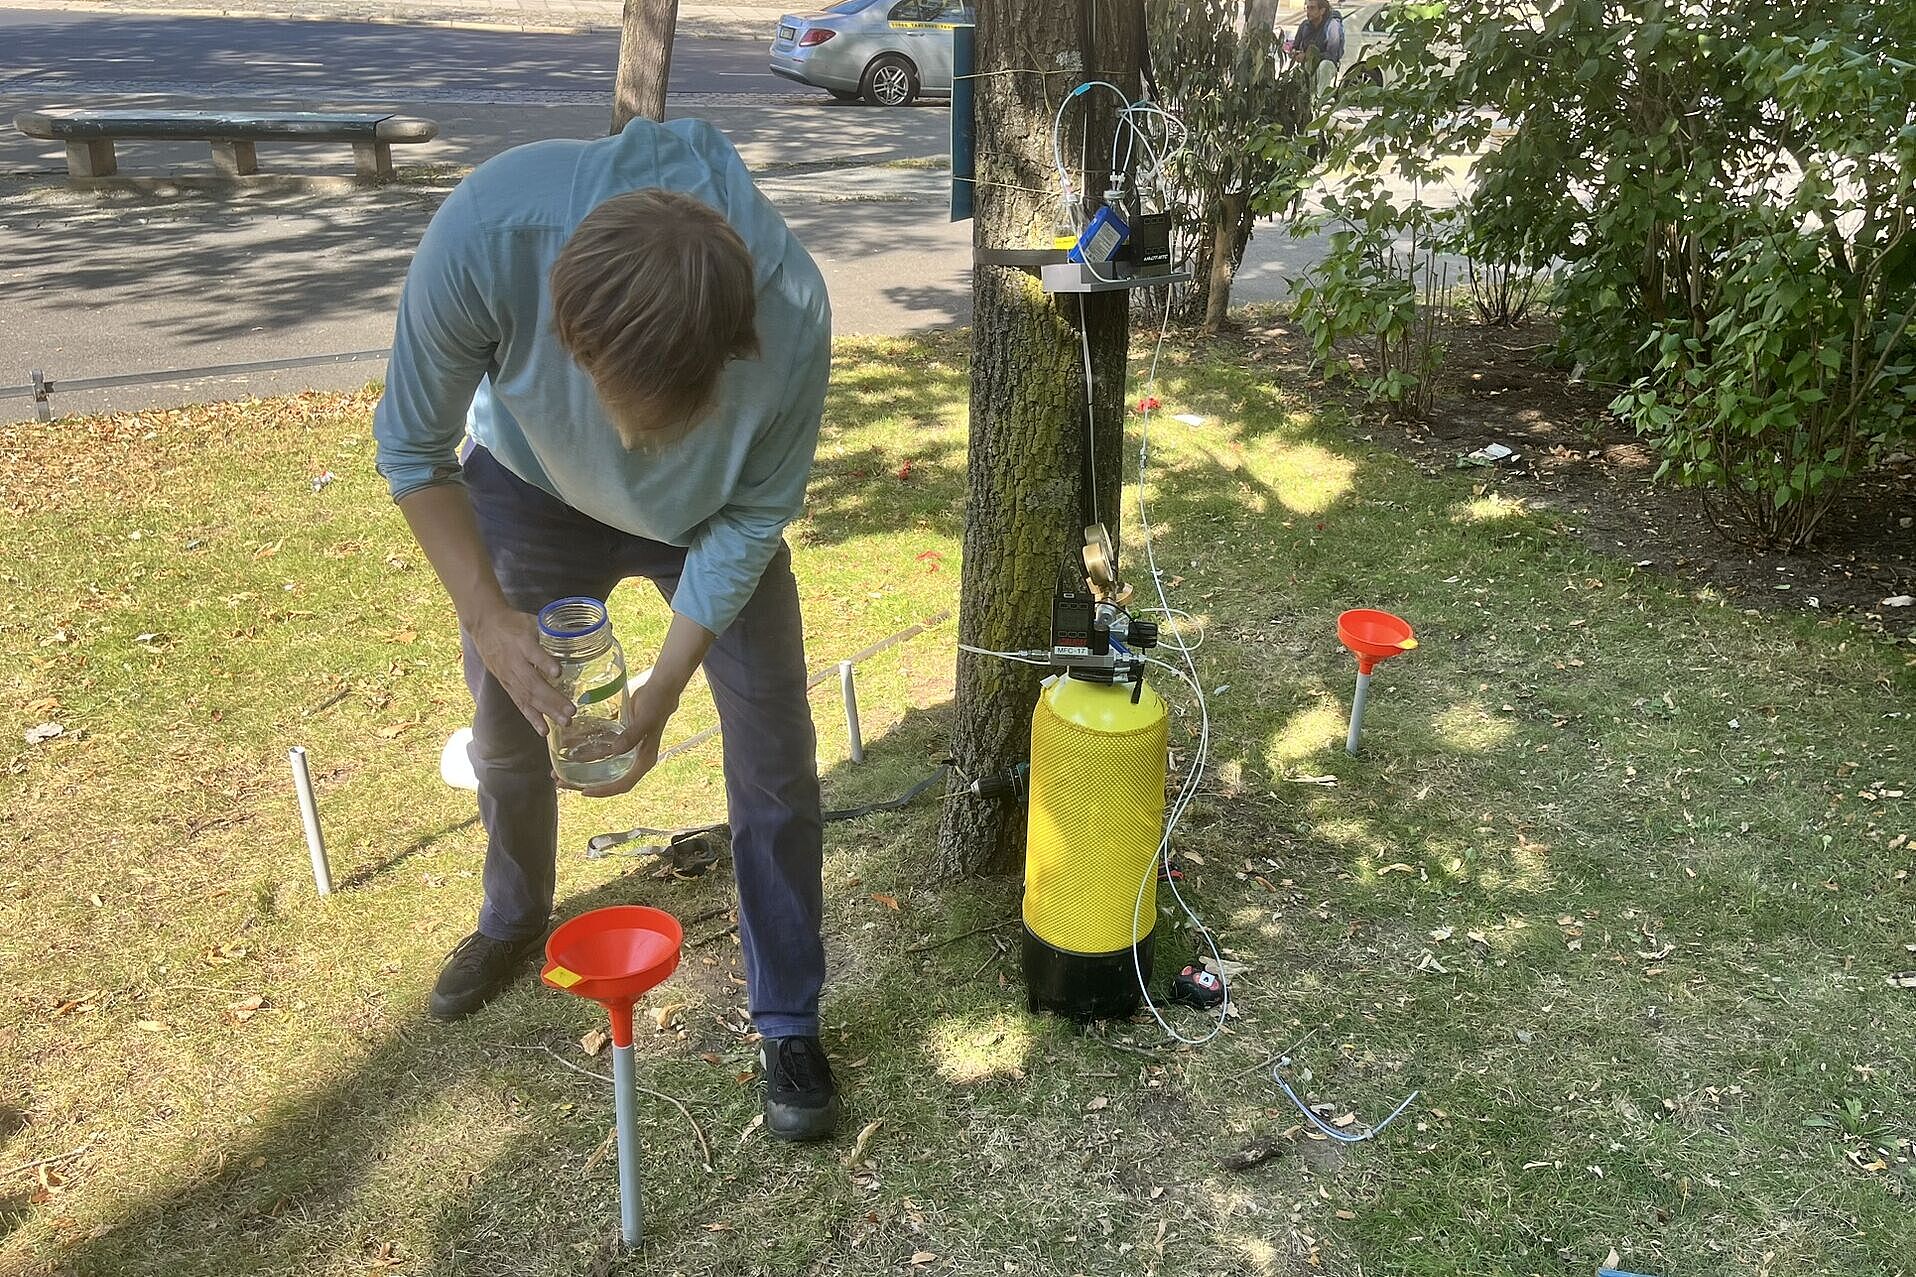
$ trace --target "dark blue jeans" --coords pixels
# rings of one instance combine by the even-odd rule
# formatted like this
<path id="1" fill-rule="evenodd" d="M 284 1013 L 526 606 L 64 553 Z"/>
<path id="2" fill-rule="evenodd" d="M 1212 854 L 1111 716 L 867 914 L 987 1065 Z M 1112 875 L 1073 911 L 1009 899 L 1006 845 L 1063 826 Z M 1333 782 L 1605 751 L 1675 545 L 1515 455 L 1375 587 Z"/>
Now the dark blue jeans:
<path id="1" fill-rule="evenodd" d="M 781 546 L 740 617 L 717 638 L 703 665 L 720 719 L 733 860 L 740 901 L 740 935 L 754 1025 L 766 1037 L 815 1035 L 825 966 L 822 939 L 822 828 L 814 729 L 807 699 L 801 616 L 788 548 Z M 469 636 L 465 636 L 465 670 L 476 708 L 471 753 L 488 842 L 479 930 L 498 940 L 515 941 L 541 935 L 549 924 L 555 888 L 557 801 L 546 745 L 478 657 Z M 603 599 L 628 576 L 649 578 L 669 603 L 680 577 L 686 550 L 626 534 L 592 519 L 514 475 L 484 448 L 473 448 L 465 461 L 464 476 L 493 569 L 509 605 L 531 614 L 558 597 L 581 595 Z"/>

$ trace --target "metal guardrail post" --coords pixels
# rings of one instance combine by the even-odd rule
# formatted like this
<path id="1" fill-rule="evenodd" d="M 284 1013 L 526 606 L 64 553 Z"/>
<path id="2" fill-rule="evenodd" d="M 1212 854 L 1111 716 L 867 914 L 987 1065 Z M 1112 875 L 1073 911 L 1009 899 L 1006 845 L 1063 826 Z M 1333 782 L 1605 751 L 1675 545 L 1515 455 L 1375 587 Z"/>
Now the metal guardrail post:
<path id="1" fill-rule="evenodd" d="M 34 401 L 37 419 L 44 422 L 52 420 L 51 397 L 56 392 L 66 393 L 133 386 L 177 384 L 259 373 L 387 359 L 390 347 L 377 350 L 346 352 L 312 356 L 302 356 L 182 369 L 94 377 L 49 379 L 42 370 L 31 370 L 28 383 L 15 386 L 0 385 L 0 400 L 12 398 L 30 398 Z"/>

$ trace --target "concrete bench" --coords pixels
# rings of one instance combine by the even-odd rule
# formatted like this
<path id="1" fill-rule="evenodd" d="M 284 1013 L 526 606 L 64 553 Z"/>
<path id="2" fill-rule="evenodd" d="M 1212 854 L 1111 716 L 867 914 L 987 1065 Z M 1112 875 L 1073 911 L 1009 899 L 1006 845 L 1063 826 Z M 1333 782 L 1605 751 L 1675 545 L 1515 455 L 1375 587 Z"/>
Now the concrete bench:
<path id="1" fill-rule="evenodd" d="M 397 144 L 426 142 L 438 135 L 437 123 L 379 113 L 169 111 L 116 109 L 23 112 L 14 123 L 25 136 L 65 142 L 69 175 L 73 178 L 104 178 L 117 172 L 115 141 L 122 139 L 210 142 L 217 171 L 228 177 L 257 173 L 256 144 L 261 141 L 348 142 L 353 146 L 357 176 L 365 181 L 392 177 L 391 146 Z"/>

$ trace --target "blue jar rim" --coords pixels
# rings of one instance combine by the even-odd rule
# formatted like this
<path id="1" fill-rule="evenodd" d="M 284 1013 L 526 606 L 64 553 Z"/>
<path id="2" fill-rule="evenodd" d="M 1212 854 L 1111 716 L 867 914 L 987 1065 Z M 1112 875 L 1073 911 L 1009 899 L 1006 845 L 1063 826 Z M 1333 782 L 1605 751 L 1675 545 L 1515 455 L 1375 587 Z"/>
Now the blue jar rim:
<path id="1" fill-rule="evenodd" d="M 609 625 L 609 615 L 605 601 L 588 596 L 569 596 L 552 601 L 541 609 L 537 617 L 538 628 L 545 636 L 558 640 L 576 640 L 588 636 Z M 547 623 L 547 618 L 560 608 L 582 605 L 595 610 L 597 619 L 590 624 L 577 628 L 554 628 Z"/>

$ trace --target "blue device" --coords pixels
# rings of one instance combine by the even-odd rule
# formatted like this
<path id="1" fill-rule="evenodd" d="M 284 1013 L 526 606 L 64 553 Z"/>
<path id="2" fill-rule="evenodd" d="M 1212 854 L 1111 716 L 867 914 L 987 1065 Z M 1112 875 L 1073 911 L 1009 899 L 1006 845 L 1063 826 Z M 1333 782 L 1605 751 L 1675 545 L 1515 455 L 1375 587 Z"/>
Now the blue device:
<path id="1" fill-rule="evenodd" d="M 1112 208 L 1106 206 L 1100 208 L 1086 225 L 1077 242 L 1067 255 L 1070 262 L 1109 263 L 1129 237 L 1131 229 Z"/>

